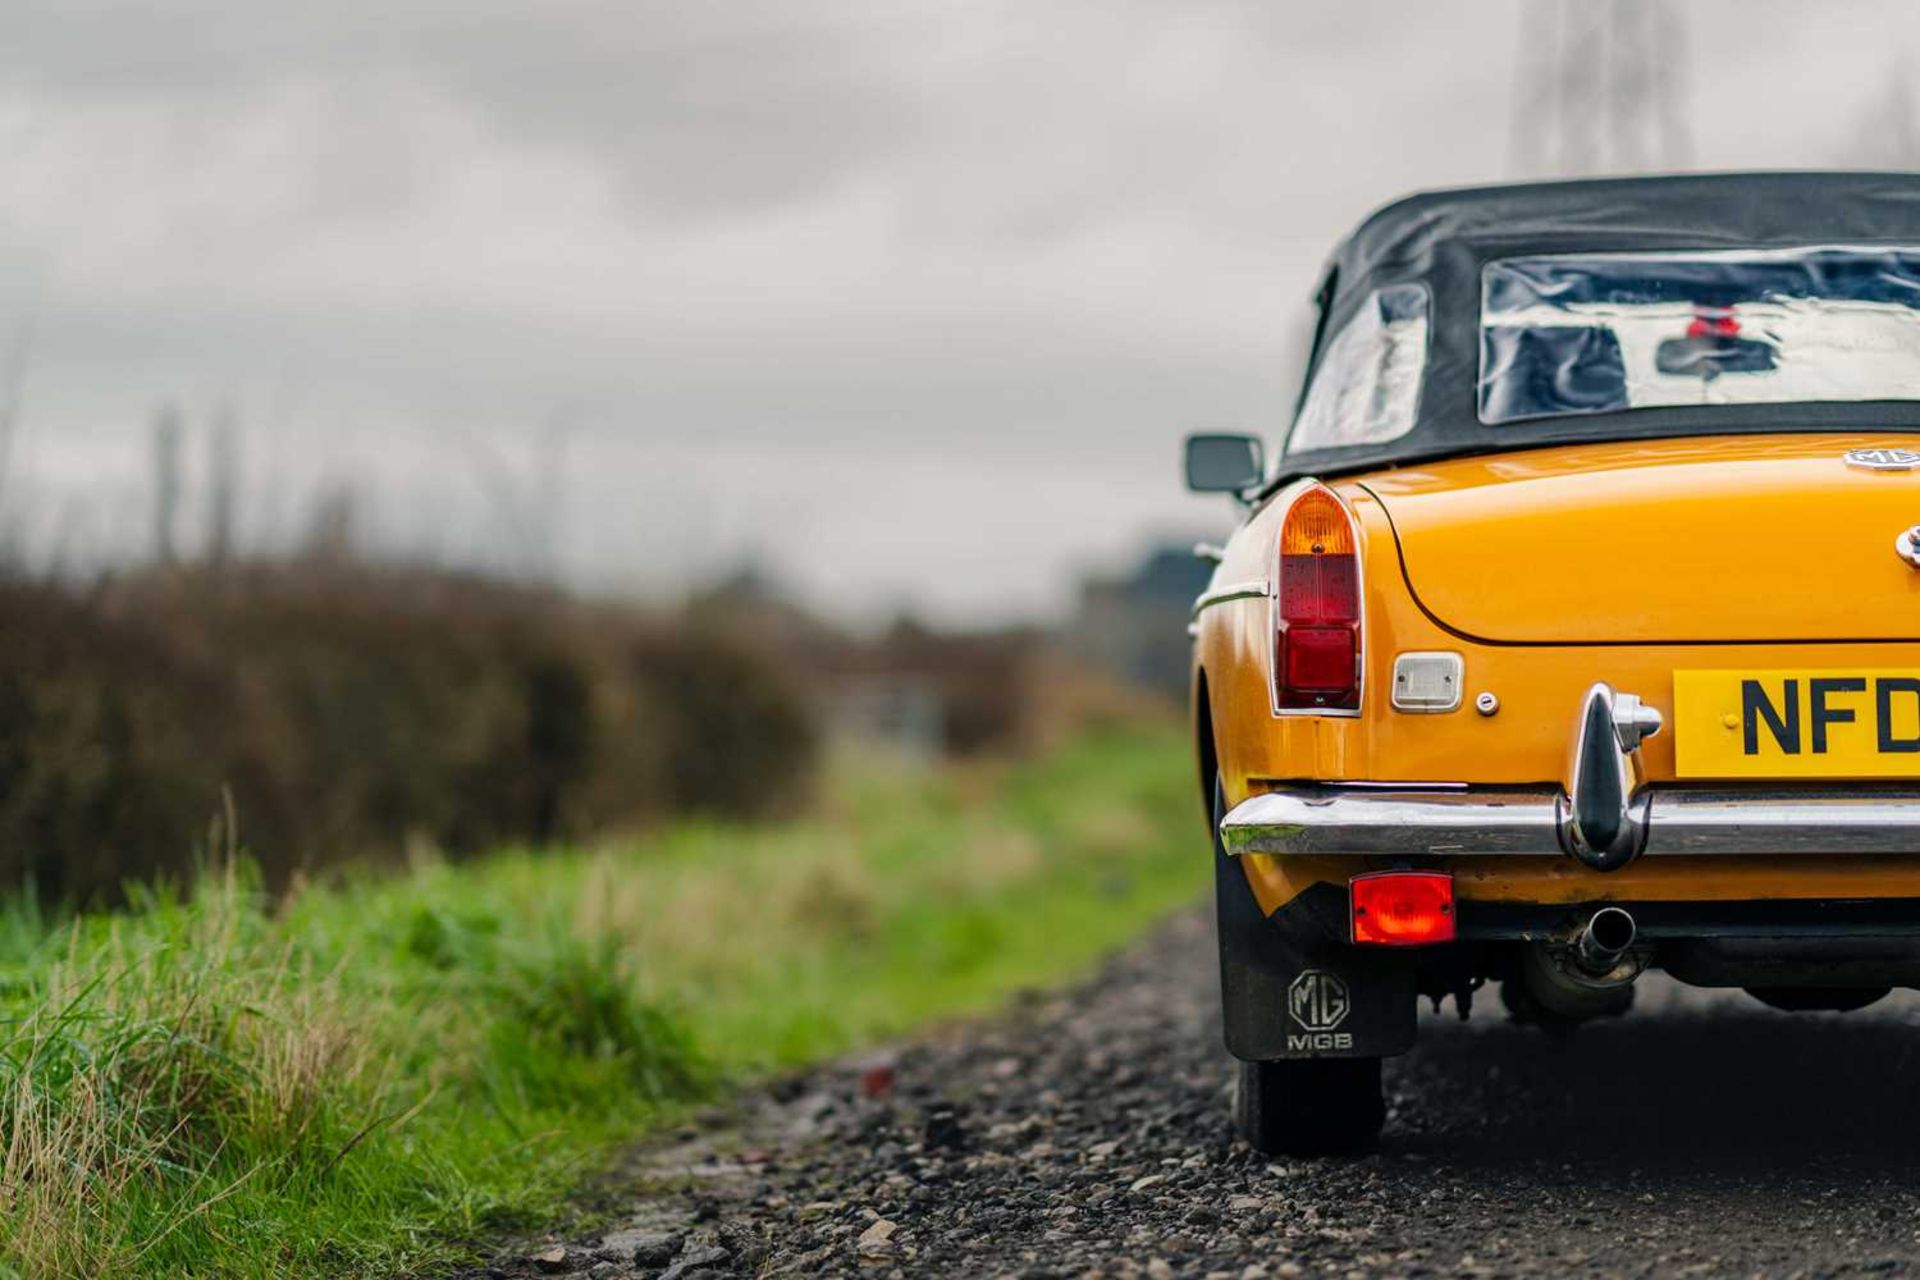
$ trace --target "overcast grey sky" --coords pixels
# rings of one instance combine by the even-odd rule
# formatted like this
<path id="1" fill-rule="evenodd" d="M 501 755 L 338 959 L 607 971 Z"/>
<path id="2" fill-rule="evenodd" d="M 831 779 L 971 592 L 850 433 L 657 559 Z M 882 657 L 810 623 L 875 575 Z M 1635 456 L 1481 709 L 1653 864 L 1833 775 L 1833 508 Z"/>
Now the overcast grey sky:
<path id="1" fill-rule="evenodd" d="M 177 399 L 195 430 L 224 402 L 243 423 L 244 533 L 261 545 L 297 538 L 315 487 L 350 480 L 383 545 L 458 558 L 551 555 L 576 583 L 663 594 L 752 557 L 818 603 L 870 618 L 902 606 L 983 622 L 1062 608 L 1077 570 L 1118 563 L 1154 535 L 1218 527 L 1223 513 L 1177 488 L 1176 441 L 1195 426 L 1279 431 L 1294 391 L 1292 339 L 1317 267 L 1333 240 L 1372 206 L 1409 189 L 1511 177 L 1511 114 L 1524 27 L 1520 0 L 1321 4 L 1210 0 L 716 0 L 507 3 L 503 0 L 7 0 L 0 8 L 0 351 L 27 336 L 25 411 L 0 506 L 41 558 L 124 555 L 145 544 L 150 492 L 146 423 L 158 401 Z M 1906 3 L 1693 0 L 1677 88 L 1698 168 L 1916 164 L 1913 110 L 1903 91 L 1920 10 Z"/>

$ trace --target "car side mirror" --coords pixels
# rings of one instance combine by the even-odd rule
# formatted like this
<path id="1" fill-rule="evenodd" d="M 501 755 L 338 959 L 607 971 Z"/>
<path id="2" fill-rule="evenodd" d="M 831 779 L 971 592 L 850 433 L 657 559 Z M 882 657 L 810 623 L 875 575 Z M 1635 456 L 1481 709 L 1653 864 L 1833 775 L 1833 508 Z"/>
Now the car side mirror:
<path id="1" fill-rule="evenodd" d="M 1187 487 L 1192 491 L 1206 493 L 1221 492 L 1239 494 L 1259 484 L 1265 476 L 1263 444 L 1258 437 L 1241 434 L 1200 433 L 1187 436 L 1185 442 L 1185 475 Z"/>

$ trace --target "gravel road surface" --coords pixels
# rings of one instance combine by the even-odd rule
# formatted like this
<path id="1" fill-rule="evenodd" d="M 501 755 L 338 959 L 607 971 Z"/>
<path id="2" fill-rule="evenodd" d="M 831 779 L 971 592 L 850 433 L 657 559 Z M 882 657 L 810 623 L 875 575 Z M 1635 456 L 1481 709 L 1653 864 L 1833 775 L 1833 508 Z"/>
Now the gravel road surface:
<path id="1" fill-rule="evenodd" d="M 1853 1015 L 1777 1013 L 1734 993 L 1699 993 L 1652 976 L 1633 1015 L 1558 1038 L 1507 1023 L 1495 992 L 1483 991 L 1473 1020 L 1424 1015 L 1420 1046 L 1387 1066 L 1388 1124 L 1381 1151 L 1363 1158 L 1270 1161 L 1235 1142 L 1227 1122 L 1228 1067 L 1216 1027 L 1213 950 L 1206 916 L 1181 916 L 1076 990 L 1030 1000 L 987 1024 L 950 1027 L 899 1049 L 889 1065 L 841 1063 L 744 1098 L 733 1111 L 639 1151 L 601 1193 L 620 1229 L 569 1241 L 520 1242 L 473 1276 L 726 1277 L 758 1275 L 1113 1277 L 1470 1276 L 1842 1276 L 1920 1273 L 1920 998 L 1903 993 Z"/>

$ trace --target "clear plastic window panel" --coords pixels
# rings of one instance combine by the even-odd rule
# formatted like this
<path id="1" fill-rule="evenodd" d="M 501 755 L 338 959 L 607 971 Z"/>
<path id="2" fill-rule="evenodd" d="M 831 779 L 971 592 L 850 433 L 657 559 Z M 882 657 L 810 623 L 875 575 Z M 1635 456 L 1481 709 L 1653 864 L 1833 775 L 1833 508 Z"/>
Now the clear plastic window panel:
<path id="1" fill-rule="evenodd" d="M 1547 256 L 1496 261 L 1483 268 L 1477 415 L 1484 424 L 1657 407 L 1920 399 L 1920 248 L 1809 247 L 1789 250 Z"/>
<path id="2" fill-rule="evenodd" d="M 1287 442 L 1287 452 L 1380 443 L 1405 435 L 1415 424 L 1428 347 L 1429 301 L 1424 285 L 1404 284 L 1381 288 L 1369 296 L 1329 343 Z"/>

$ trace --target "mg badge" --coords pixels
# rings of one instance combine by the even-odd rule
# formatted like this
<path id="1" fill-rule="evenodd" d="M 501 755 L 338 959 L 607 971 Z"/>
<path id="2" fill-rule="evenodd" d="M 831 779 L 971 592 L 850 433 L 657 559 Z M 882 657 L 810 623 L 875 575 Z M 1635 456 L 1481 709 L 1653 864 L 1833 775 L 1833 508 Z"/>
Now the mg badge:
<path id="1" fill-rule="evenodd" d="M 1316 969 L 1306 969 L 1297 976 L 1288 988 L 1288 1009 L 1293 1020 L 1308 1031 L 1325 1032 L 1338 1027 L 1350 1011 L 1350 996 L 1346 984 L 1334 973 Z"/>
<path id="2" fill-rule="evenodd" d="M 1884 471 L 1910 471 L 1920 466 L 1920 451 L 1901 448 L 1861 448 L 1848 451 L 1843 458 L 1847 465 L 1862 469 Z"/>

